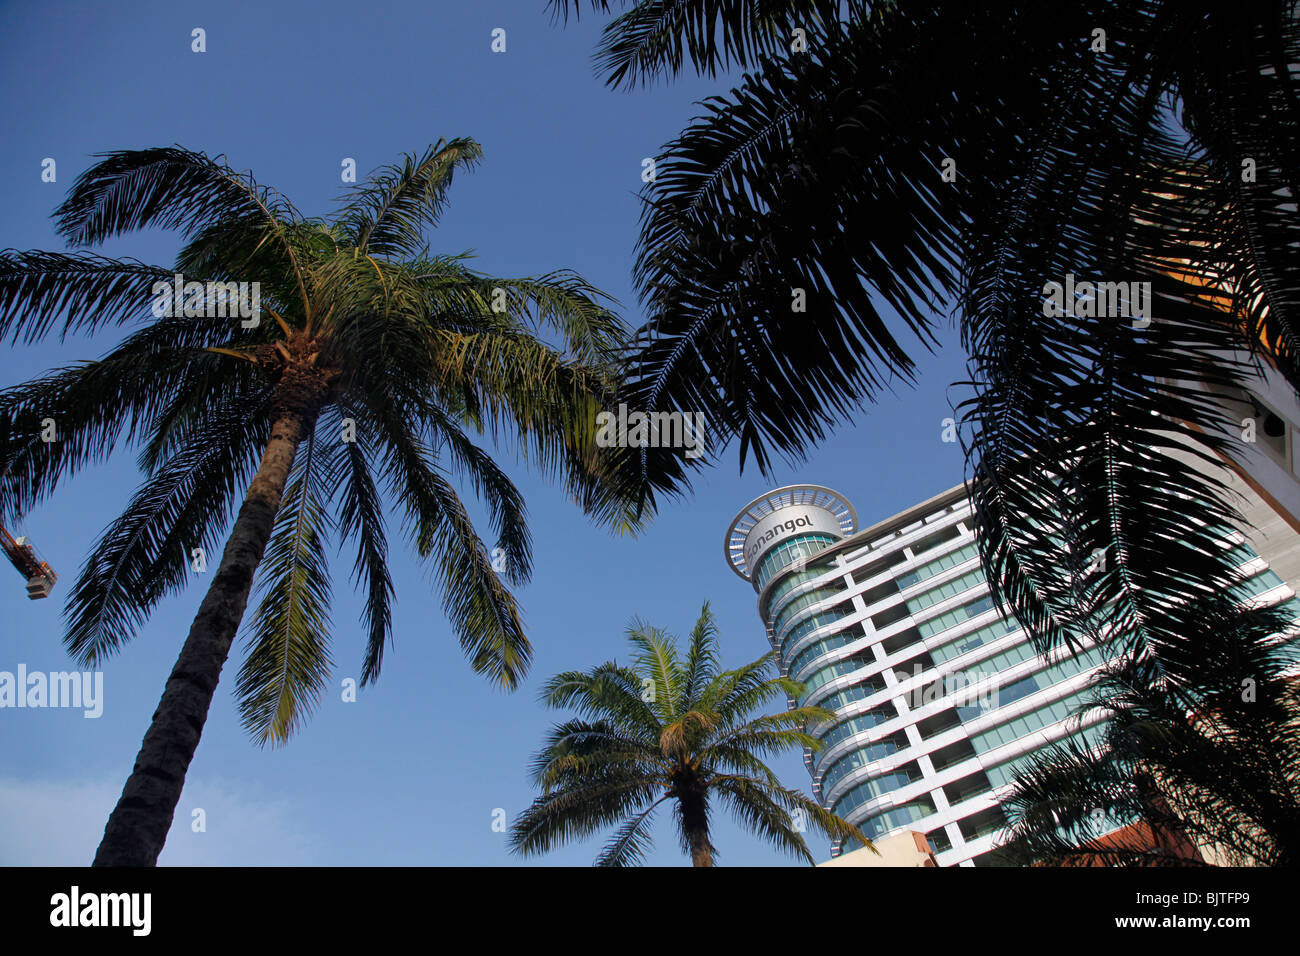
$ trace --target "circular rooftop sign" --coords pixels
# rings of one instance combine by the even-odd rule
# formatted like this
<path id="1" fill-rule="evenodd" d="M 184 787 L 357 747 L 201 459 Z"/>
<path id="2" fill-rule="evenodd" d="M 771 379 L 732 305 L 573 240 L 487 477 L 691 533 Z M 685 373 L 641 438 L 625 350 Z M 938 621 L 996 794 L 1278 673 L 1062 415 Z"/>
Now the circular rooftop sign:
<path id="1" fill-rule="evenodd" d="M 857 513 L 851 504 L 835 491 L 822 486 L 799 484 L 780 488 L 754 499 L 735 518 L 727 530 L 724 542 L 724 554 L 730 566 L 740 577 L 749 580 L 758 558 L 783 538 L 794 534 L 820 531 L 846 537 L 857 531 Z M 804 509 L 802 514 L 783 514 L 788 509 L 800 509 Z"/>

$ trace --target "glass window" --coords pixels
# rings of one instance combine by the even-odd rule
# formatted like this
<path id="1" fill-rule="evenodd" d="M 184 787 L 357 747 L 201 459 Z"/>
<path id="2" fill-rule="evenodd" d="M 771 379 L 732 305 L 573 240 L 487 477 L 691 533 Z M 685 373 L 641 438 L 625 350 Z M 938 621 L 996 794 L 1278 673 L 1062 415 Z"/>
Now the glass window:
<path id="1" fill-rule="evenodd" d="M 978 551 L 976 545 L 972 544 L 956 550 L 936 560 L 918 567 L 909 572 L 898 577 L 896 582 L 899 589 L 904 589 L 938 573 L 978 557 Z"/>
<path id="2" fill-rule="evenodd" d="M 872 816 L 859 825 L 859 829 L 870 839 L 874 839 L 886 832 L 920 820 L 936 812 L 931 798 L 926 795 L 900 807 Z"/>
<path id="3" fill-rule="evenodd" d="M 897 716 L 897 711 L 892 703 L 886 703 L 836 724 L 820 737 L 823 743 L 823 752 L 827 751 L 843 740 L 860 732 L 868 731 L 878 725 Z"/>
<path id="4" fill-rule="evenodd" d="M 781 652 L 783 656 L 787 655 L 790 649 L 801 639 L 816 630 L 836 623 L 842 620 L 842 615 L 831 612 L 824 612 L 809 617 L 795 625 L 781 640 Z"/>
<path id="5" fill-rule="evenodd" d="M 761 560 L 753 576 L 757 590 L 761 590 L 774 575 L 800 558 L 808 558 L 837 542 L 838 538 L 823 534 L 806 534 L 781 543 L 769 551 Z"/>

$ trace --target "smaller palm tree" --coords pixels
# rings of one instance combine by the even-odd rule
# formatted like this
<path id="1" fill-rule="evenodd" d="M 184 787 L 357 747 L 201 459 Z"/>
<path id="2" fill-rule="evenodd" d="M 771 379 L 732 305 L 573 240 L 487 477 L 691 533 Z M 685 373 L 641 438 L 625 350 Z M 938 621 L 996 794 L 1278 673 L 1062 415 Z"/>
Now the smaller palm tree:
<path id="1" fill-rule="evenodd" d="M 642 862 L 652 841 L 648 829 L 656 808 L 671 800 L 682 848 L 698 868 L 712 866 L 717 852 L 710 839 L 711 800 L 721 801 L 748 831 L 783 850 L 814 863 L 802 833 L 809 822 L 833 839 L 855 838 L 871 846 L 857 829 L 801 793 L 784 787 L 762 759 L 796 747 L 817 748 L 821 743 L 807 732 L 808 725 L 833 718 L 832 712 L 816 707 L 799 707 L 772 715 L 751 716 L 783 693 L 795 699 L 804 688 L 783 676 L 772 676 L 774 657 L 770 654 L 734 671 L 719 669 L 717 621 L 706 602 L 692 632 L 685 660 L 680 658 L 675 637 L 635 619 L 626 634 L 637 652 L 631 668 L 608 662 L 587 673 L 574 671 L 557 674 L 544 688 L 541 700 L 554 709 L 576 708 L 580 716 L 556 725 L 534 760 L 533 773 L 542 793 L 512 825 L 510 843 L 513 853 L 538 854 L 616 823 L 618 827 L 596 862 L 597 866 L 627 866 Z"/>

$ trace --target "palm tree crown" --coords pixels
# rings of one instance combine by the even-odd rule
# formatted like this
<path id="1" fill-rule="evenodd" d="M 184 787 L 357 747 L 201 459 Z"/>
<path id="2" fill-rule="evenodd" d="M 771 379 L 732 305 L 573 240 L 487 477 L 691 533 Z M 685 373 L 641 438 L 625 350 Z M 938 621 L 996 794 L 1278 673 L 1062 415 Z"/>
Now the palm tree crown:
<path id="1" fill-rule="evenodd" d="M 775 658 L 770 654 L 734 671 L 719 668 L 717 622 L 706 603 L 691 633 L 684 660 L 673 637 L 637 620 L 626 633 L 636 653 L 630 667 L 608 662 L 586 672 L 563 672 L 547 682 L 541 698 L 553 709 L 573 708 L 581 715 L 555 726 L 534 761 L 534 780 L 543 792 L 511 827 L 511 847 L 516 853 L 535 854 L 617 823 L 616 831 L 596 862 L 603 867 L 641 863 L 650 844 L 649 825 L 658 806 L 671 801 L 681 846 L 696 866 L 712 866 L 717 852 L 710 839 L 711 802 L 721 802 L 748 831 L 784 851 L 814 862 L 802 834 L 807 821 L 835 839 L 854 837 L 868 843 L 857 830 L 801 793 L 783 787 L 762 758 L 793 748 L 819 746 L 806 727 L 834 716 L 820 707 L 796 707 L 774 715 L 752 715 L 780 695 L 796 698 L 802 687 L 770 672 Z"/>

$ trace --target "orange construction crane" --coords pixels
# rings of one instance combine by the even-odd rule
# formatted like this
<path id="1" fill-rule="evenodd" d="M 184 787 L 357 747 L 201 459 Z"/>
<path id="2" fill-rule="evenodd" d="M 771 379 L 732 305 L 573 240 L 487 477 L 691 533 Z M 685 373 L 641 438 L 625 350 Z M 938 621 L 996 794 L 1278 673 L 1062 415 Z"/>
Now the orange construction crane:
<path id="1" fill-rule="evenodd" d="M 0 524 L 0 547 L 13 565 L 27 580 L 28 597 L 33 600 L 48 597 L 58 577 L 46 562 L 42 561 L 24 537 L 15 538 Z"/>

